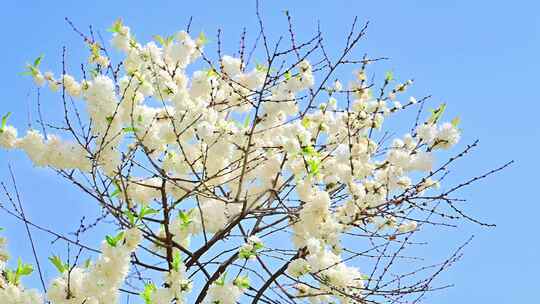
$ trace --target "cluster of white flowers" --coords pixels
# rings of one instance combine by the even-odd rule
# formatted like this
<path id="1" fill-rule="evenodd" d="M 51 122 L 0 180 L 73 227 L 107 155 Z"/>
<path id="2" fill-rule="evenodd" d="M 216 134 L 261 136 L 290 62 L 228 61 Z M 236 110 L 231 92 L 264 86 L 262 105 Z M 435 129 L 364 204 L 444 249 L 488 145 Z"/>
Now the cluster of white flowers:
<path id="1" fill-rule="evenodd" d="M 90 304 L 115 303 L 118 301 L 118 291 L 129 271 L 130 259 L 131 253 L 135 250 L 142 238 L 141 232 L 136 228 L 132 228 L 118 235 L 114 242 L 110 241 L 104 241 L 101 248 L 101 256 L 92 264 L 81 267 L 74 267 L 70 269 L 64 269 L 62 276 L 56 279 L 50 284 L 47 294 L 47 299 L 55 304 L 73 304 L 86 303 Z"/>
<path id="2" fill-rule="evenodd" d="M 459 141 L 460 137 L 460 133 L 457 128 L 453 124 L 449 123 L 444 123 L 437 128 L 437 126 L 429 123 L 425 123 L 417 128 L 418 137 L 425 143 L 431 145 L 435 148 L 447 149 L 453 146 Z"/>
<path id="3" fill-rule="evenodd" d="M 226 274 L 223 274 L 221 278 L 210 286 L 208 292 L 208 303 L 223 304 L 233 304 L 237 303 L 239 299 L 244 292 L 249 286 L 249 280 L 245 277 L 240 276 L 235 279 L 231 281 L 226 281 Z"/>
<path id="4" fill-rule="evenodd" d="M 186 276 L 186 269 L 180 258 L 180 253 L 176 251 L 172 269 L 164 274 L 164 287 L 156 288 L 151 288 L 149 291 L 149 299 L 151 304 L 170 304 L 174 299 L 175 303 L 182 304 L 185 300 L 184 296 L 192 290 L 192 283 Z"/>
<path id="5" fill-rule="evenodd" d="M 261 250 L 264 246 L 263 242 L 257 237 L 253 235 L 249 237 L 247 242 L 239 248 L 239 252 L 238 253 L 240 258 L 245 259 L 255 259 L 257 255 L 257 251 Z"/>
<path id="6" fill-rule="evenodd" d="M 20 286 L 15 285 L 10 283 L 0 287 L 0 298 L 3 302 L 1 303 L 8 304 L 42 304 L 43 302 L 42 298 L 36 290 L 30 290 L 24 289 Z M 0 285 L 2 284 L 0 278 Z"/>
<path id="7" fill-rule="evenodd" d="M 17 137 L 18 133 L 16 129 L 12 126 L 8 125 L 10 126 L 6 126 L 2 132 L 0 132 L 0 147 L 4 148 L 5 149 L 12 149 L 16 147 L 17 143 Z"/>
<path id="8" fill-rule="evenodd" d="M 290 262 L 287 268 L 287 273 L 293 277 L 298 278 L 310 272 L 311 269 L 309 264 L 305 259 L 301 258 L 294 260 Z"/>
<path id="9" fill-rule="evenodd" d="M 99 69 L 110 64 L 97 43 L 90 44 L 91 54 L 90 62 L 98 66 L 91 79 L 78 81 L 68 73 L 56 80 L 51 72 L 41 73 L 38 60 L 28 68 L 38 86 L 46 83 L 54 92 L 61 85 L 72 98 L 84 100 L 91 127 L 92 141 L 83 146 L 76 142 L 65 142 L 55 135 L 43 136 L 38 130 L 30 130 L 20 139 L 14 126 L 4 125 L 0 131 L 0 148 L 24 150 L 35 165 L 88 172 L 96 168 L 117 185 L 120 200 L 130 206 L 145 208 L 162 199 L 183 200 L 187 193 L 197 204 L 190 209 L 175 201 L 172 208 L 183 209 L 167 225 L 174 242 L 188 247 L 191 235 L 218 233 L 242 213 L 246 214 L 274 196 L 290 176 L 298 202 L 290 216 L 293 247 L 308 252 L 288 265 L 287 274 L 296 278 L 309 274 L 320 276 L 322 290 L 339 298 L 342 291 L 361 288 L 365 285 L 360 270 L 342 262 L 341 234 L 355 227 L 373 225 L 377 230 L 392 229 L 397 233 L 417 230 L 417 223 L 379 215 L 376 209 L 389 202 L 387 198 L 401 190 L 421 192 L 438 186 L 438 181 L 426 178 L 415 189 L 411 172 L 431 172 L 435 164 L 434 149 L 448 149 L 459 141 L 460 133 L 455 122 L 438 124 L 443 109 L 439 108 L 428 121 L 409 134 L 395 139 L 387 150 L 381 149 L 370 134 L 381 128 L 387 116 L 406 107 L 395 99 L 413 82 L 400 83 L 387 98 L 374 98 L 366 84 L 366 75 L 362 70 L 346 89 L 340 81 L 335 82 L 327 102 L 301 114 L 298 94 L 315 85 L 314 69 L 308 60 L 302 60 L 268 84 L 271 68 L 259 64 L 249 71 L 240 58 L 224 55 L 219 61 L 221 69 L 217 70 L 214 66 L 188 74 L 187 67 L 201 57 L 206 39 L 203 34 L 194 40 L 185 30 L 143 45 L 136 41 L 129 28 L 118 21 L 113 26 L 112 44 L 125 55 L 123 73 L 109 77 Z M 47 296 L 54 304 L 97 303 L 115 303 L 118 289 L 127 272 L 129 255 L 139 241 L 135 230 L 128 230 L 123 243 L 115 247 L 105 242 L 101 258 L 87 269 L 76 267 L 70 273 L 54 281 Z M 164 277 L 166 287 L 149 289 L 154 303 L 168 303 L 175 298 L 178 304 L 190 287 L 182 264 Z M 236 302 L 245 288 L 245 282 L 223 280 L 211 285 L 208 294 L 213 303 L 227 304 Z M 138 177 L 122 174 L 122 160 L 135 158 L 134 154 L 139 148 L 157 172 L 144 176 L 145 169 L 137 171 Z M 253 258 L 263 243 L 252 236 L 239 250 L 240 258 Z M 336 92 L 350 91 L 350 108 L 339 110 Z M 350 194 L 342 203 L 334 204 L 333 190 L 339 184 Z M 308 293 L 306 286 L 299 286 L 299 293 Z M 165 226 L 156 233 L 162 238 L 165 234 Z M 254 94 L 265 86 L 264 94 Z M 409 105 L 418 102 L 412 96 Z M 254 102 L 261 102 L 255 112 Z"/>
<path id="10" fill-rule="evenodd" d="M 325 293 L 332 294 L 339 297 L 345 292 L 357 289 L 362 289 L 364 286 L 364 277 L 356 267 L 347 266 L 342 260 L 340 256 L 326 249 L 324 245 L 318 239 L 310 238 L 307 242 L 308 253 L 306 257 L 296 259 L 290 262 L 287 269 L 287 273 L 293 277 L 298 278 L 309 273 L 311 273 L 319 277 L 323 283 L 320 287 L 319 295 L 322 291 Z M 343 298 L 341 303 L 350 303 L 347 299 Z"/>
<path id="11" fill-rule="evenodd" d="M 169 230 L 173 235 L 173 240 L 180 244 L 189 245 L 190 236 L 195 236 L 202 233 L 215 233 L 223 229 L 228 222 L 228 217 L 232 204 L 228 205 L 222 201 L 214 199 L 203 198 L 199 200 L 199 205 L 185 212 L 180 211 L 178 216 L 174 217 L 169 224 Z M 162 228 L 159 233 L 160 235 L 164 235 L 164 229 Z"/>
<path id="12" fill-rule="evenodd" d="M 7 239 L 4 237 L 0 237 L 0 271 L 3 271 L 6 265 L 6 263 L 9 258 L 9 254 L 6 247 L 7 243 Z"/>
<path id="13" fill-rule="evenodd" d="M 30 267 L 28 271 L 22 271 L 20 260 L 17 270 L 9 270 L 6 265 L 9 258 L 9 254 L 6 247 L 7 241 L 5 237 L 0 237 L 0 298 L 3 304 L 42 304 L 43 302 L 41 295 L 36 290 L 30 289 L 25 289 L 20 282 L 20 276 L 27 275 L 33 270 Z"/>
<path id="14" fill-rule="evenodd" d="M 87 152 L 82 146 L 76 143 L 63 141 L 56 135 L 50 135 L 45 139 L 39 131 L 35 130 L 29 130 L 25 136 L 21 138 L 17 138 L 17 130 L 11 126 L 7 126 L 4 131 L 0 133 L 0 146 L 7 149 L 12 149 L 16 148 L 24 150 L 33 163 L 38 167 L 49 166 L 59 169 L 79 169 L 83 171 L 89 171 L 92 165 Z"/>
<path id="15" fill-rule="evenodd" d="M 409 232 L 413 231 L 417 229 L 417 222 L 415 221 L 409 221 L 411 222 L 402 223 L 398 228 L 399 231 L 405 233 L 405 232 Z"/>

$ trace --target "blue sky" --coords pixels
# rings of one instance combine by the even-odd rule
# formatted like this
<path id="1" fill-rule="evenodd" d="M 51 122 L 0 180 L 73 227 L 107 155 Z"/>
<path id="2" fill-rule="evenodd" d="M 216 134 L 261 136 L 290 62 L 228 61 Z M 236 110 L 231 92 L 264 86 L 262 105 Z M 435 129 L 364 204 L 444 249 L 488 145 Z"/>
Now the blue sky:
<path id="1" fill-rule="evenodd" d="M 263 1 L 263 14 L 267 27 L 274 37 L 287 34 L 283 10 L 288 9 L 293 16 L 299 35 L 305 37 L 312 33 L 319 19 L 329 47 L 341 45 L 355 15 L 362 21 L 371 21 L 367 38 L 360 43 L 360 50 L 374 56 L 386 56 L 392 58 L 380 69 L 391 69 L 399 79 L 415 78 L 415 92 L 419 95 L 433 95 L 435 100 L 449 103 L 449 116 L 461 116 L 464 144 L 480 139 L 480 148 L 457 165 L 454 173 L 463 179 L 484 172 L 512 159 L 517 161 L 511 168 L 461 192 L 461 196 L 469 200 L 465 210 L 478 218 L 497 224 L 496 228 L 489 229 L 467 224 L 460 230 L 441 230 L 430 235 L 436 239 L 433 244 L 424 255 L 442 257 L 474 233 L 475 239 L 466 249 L 464 259 L 444 275 L 444 281 L 455 284 L 454 288 L 439 292 L 427 298 L 429 303 L 510 303 L 531 302 L 540 270 L 540 246 L 537 232 L 540 203 L 536 194 L 540 132 L 538 121 L 538 72 L 540 68 L 540 3 L 536 1 L 465 1 L 374 1 Z M 108 35 L 104 30 L 118 17 L 122 17 L 142 41 L 156 34 L 169 34 L 184 28 L 190 16 L 194 16 L 193 27 L 195 31 L 203 30 L 211 37 L 219 27 L 224 30 L 225 49 L 234 53 L 242 27 L 253 28 L 256 23 L 253 1 L 90 1 L 48 1 L 4 0 L 0 14 L 0 36 L 3 40 L 0 80 L 0 113 L 13 112 L 11 123 L 24 130 L 27 124 L 27 109 L 35 110 L 35 92 L 29 79 L 19 75 L 25 64 L 41 54 L 45 54 L 44 68 L 59 67 L 62 46 L 67 46 L 72 66 L 76 67 L 85 49 L 80 40 L 64 21 L 67 16 L 81 28 L 90 25 Z M 14 168 L 27 214 L 33 221 L 65 231 L 73 231 L 78 223 L 71 215 L 95 214 L 95 205 L 50 171 L 34 168 L 22 153 L 0 151 L 0 180 L 9 182 L 8 163 Z M 0 226 L 5 227 L 12 254 L 33 261 L 22 227 L 1 213 Z M 43 94 L 43 114 L 48 118 L 56 118 L 58 98 Z M 50 238 L 38 233 L 38 250 L 47 257 Z M 47 266 L 46 272 L 53 275 L 54 271 Z M 54 250 L 65 250 L 58 243 Z M 29 283 L 39 287 L 37 279 Z"/>

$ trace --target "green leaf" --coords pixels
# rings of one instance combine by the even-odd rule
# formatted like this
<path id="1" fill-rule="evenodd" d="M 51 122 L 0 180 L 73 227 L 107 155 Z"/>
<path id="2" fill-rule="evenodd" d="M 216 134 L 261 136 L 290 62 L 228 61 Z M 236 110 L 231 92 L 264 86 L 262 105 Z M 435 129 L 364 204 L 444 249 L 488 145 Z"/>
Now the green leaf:
<path id="1" fill-rule="evenodd" d="M 249 259 L 253 258 L 257 256 L 257 254 L 254 248 L 251 250 L 241 247 L 239 250 L 239 258 L 248 260 Z"/>
<path id="2" fill-rule="evenodd" d="M 4 132 L 7 122 L 7 121 L 11 115 L 11 112 L 8 112 L 6 115 L 2 116 L 0 128 L 0 133 Z"/>
<path id="3" fill-rule="evenodd" d="M 111 247 L 115 247 L 117 246 L 119 241 L 123 239 L 124 235 L 124 232 L 122 231 L 115 236 L 111 236 L 107 235 L 106 237 L 106 241 Z"/>
<path id="4" fill-rule="evenodd" d="M 135 225 L 137 220 L 135 219 L 137 218 L 136 215 L 130 210 L 128 209 L 124 211 L 124 213 L 127 217 L 131 225 L 133 226 Z"/>
<path id="5" fill-rule="evenodd" d="M 115 189 L 110 195 L 110 197 L 113 198 L 117 196 L 122 192 L 121 189 L 121 188 L 116 180 L 114 182 L 113 180 L 114 187 L 115 185 Z"/>
<path id="6" fill-rule="evenodd" d="M 108 244 L 112 247 L 116 247 L 117 243 L 114 238 L 108 235 L 106 235 L 106 240 Z"/>
<path id="7" fill-rule="evenodd" d="M 27 70 L 19 74 L 24 75 L 36 76 L 40 73 L 39 71 L 36 67 L 30 64 L 27 64 L 26 66 Z"/>
<path id="8" fill-rule="evenodd" d="M 155 40 L 163 46 L 167 45 L 166 44 L 166 43 L 164 39 L 161 35 L 154 35 L 153 38 Z"/>
<path id="9" fill-rule="evenodd" d="M 306 156 L 315 157 L 319 156 L 318 155 L 318 152 L 312 147 L 314 146 L 304 146 L 302 149 L 302 154 Z"/>
<path id="10" fill-rule="evenodd" d="M 113 116 L 108 116 L 107 115 L 106 120 L 109 124 L 112 123 L 113 119 Z"/>
<path id="11" fill-rule="evenodd" d="M 460 122 L 460 118 L 458 117 L 456 117 L 452 119 L 451 123 L 454 128 L 458 128 L 456 127 L 458 126 Z"/>
<path id="12" fill-rule="evenodd" d="M 301 124 L 302 126 L 307 129 L 308 127 L 309 129 L 310 123 L 311 123 L 309 118 L 305 117 L 303 119 L 302 117 Z"/>
<path id="13" fill-rule="evenodd" d="M 428 120 L 429 125 L 430 124 L 436 124 L 441 117 L 444 112 L 446 108 L 446 103 L 442 103 L 437 109 L 431 110 L 433 112 Z"/>
<path id="14" fill-rule="evenodd" d="M 246 128 L 248 127 L 251 120 L 249 115 L 246 115 L 246 116 L 243 123 L 243 127 Z"/>
<path id="15" fill-rule="evenodd" d="M 107 31 L 114 33 L 120 33 L 123 25 L 121 19 L 117 19 L 113 24 L 111 28 L 107 29 Z"/>
<path id="16" fill-rule="evenodd" d="M 246 276 L 240 276 L 236 278 L 233 283 L 234 285 L 242 289 L 246 289 L 250 287 L 250 281 L 248 277 Z"/>
<path id="17" fill-rule="evenodd" d="M 49 260 L 56 268 L 60 273 L 64 273 L 65 271 L 69 269 L 69 265 L 66 263 L 62 262 L 61 258 L 58 256 L 57 255 L 53 255 L 53 256 L 48 258 Z"/>
<path id="18" fill-rule="evenodd" d="M 179 218 L 181 219 L 182 223 L 182 225 L 184 228 L 188 226 L 192 221 L 190 213 L 188 212 L 179 211 Z"/>
<path id="19" fill-rule="evenodd" d="M 89 268 L 91 264 L 91 259 L 88 258 L 88 260 L 87 258 L 83 264 L 85 268 Z"/>
<path id="20" fill-rule="evenodd" d="M 6 280 L 10 283 L 14 285 L 18 285 L 17 277 L 15 272 L 11 270 L 5 270 L 5 272 Z"/>
<path id="21" fill-rule="evenodd" d="M 17 278 L 19 278 L 22 276 L 30 275 L 33 271 L 33 266 L 30 264 L 26 264 L 21 262 L 23 261 L 19 258 L 16 272 Z"/>
<path id="22" fill-rule="evenodd" d="M 264 248 L 264 246 L 262 242 L 257 242 L 253 243 L 253 249 L 256 251 L 260 250 Z"/>
<path id="23" fill-rule="evenodd" d="M 34 60 L 33 66 L 36 68 L 38 68 L 41 62 L 44 57 L 43 53 L 42 55 L 41 55 Z"/>
<path id="24" fill-rule="evenodd" d="M 203 45 L 207 44 L 209 41 L 206 36 L 204 32 L 202 30 L 199 34 L 199 35 L 197 39 L 198 44 Z"/>
<path id="25" fill-rule="evenodd" d="M 227 271 L 225 271 L 219 278 L 219 279 L 215 281 L 215 284 L 220 286 L 224 286 L 226 281 L 227 273 Z"/>
<path id="26" fill-rule="evenodd" d="M 309 168 L 309 174 L 312 175 L 316 175 L 319 173 L 320 161 L 315 159 L 309 159 L 307 161 Z"/>
<path id="27" fill-rule="evenodd" d="M 290 70 L 289 70 L 285 72 L 284 76 L 286 80 L 290 80 L 292 77 L 292 72 L 291 74 Z"/>
<path id="28" fill-rule="evenodd" d="M 139 213 L 139 219 L 141 219 L 149 215 L 156 214 L 158 213 L 158 211 L 150 207 L 143 205 Z"/>
<path id="29" fill-rule="evenodd" d="M 207 72 L 207 74 L 206 72 L 208 78 L 216 76 L 217 78 L 218 74 L 217 72 L 214 68 L 210 68 Z"/>
<path id="30" fill-rule="evenodd" d="M 137 132 L 137 128 L 133 127 L 126 127 L 122 129 L 122 130 L 127 133 L 134 132 L 132 133 Z"/>
<path id="31" fill-rule="evenodd" d="M 180 266 L 182 262 L 181 254 L 182 253 L 178 252 L 174 255 L 173 259 L 172 264 L 174 270 L 178 272 L 180 270 Z"/>
<path id="32" fill-rule="evenodd" d="M 268 67 L 262 64 L 258 63 L 257 62 L 255 69 L 259 72 L 267 72 L 268 68 Z"/>
<path id="33" fill-rule="evenodd" d="M 152 300 L 151 298 L 152 294 L 156 289 L 156 287 L 154 283 L 151 282 L 146 284 L 145 285 L 143 292 L 140 295 L 143 299 L 145 302 L 145 304 L 152 304 Z"/>
<path id="34" fill-rule="evenodd" d="M 151 37 L 158 42 L 163 46 L 167 46 L 173 42 L 174 38 L 174 36 L 170 36 L 166 38 L 161 37 L 161 35 L 155 35 Z"/>
<path id="35" fill-rule="evenodd" d="M 385 81 L 388 82 L 392 81 L 394 78 L 393 72 L 392 71 L 388 71 L 387 73 L 386 71 L 385 77 Z"/>
<path id="36" fill-rule="evenodd" d="M 121 193 L 121 190 L 118 188 L 116 188 L 110 195 L 111 198 L 113 198 L 117 196 Z"/>

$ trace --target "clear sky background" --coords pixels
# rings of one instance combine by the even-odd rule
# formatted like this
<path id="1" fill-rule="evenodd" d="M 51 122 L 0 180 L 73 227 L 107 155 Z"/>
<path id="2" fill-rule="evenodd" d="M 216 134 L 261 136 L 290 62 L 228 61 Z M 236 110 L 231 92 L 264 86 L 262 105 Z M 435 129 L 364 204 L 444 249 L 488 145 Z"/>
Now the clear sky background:
<path id="1" fill-rule="evenodd" d="M 481 219 L 498 225 L 491 229 L 465 224 L 459 230 L 443 229 L 429 234 L 435 241 L 425 252 L 426 256 L 443 257 L 474 233 L 474 241 L 466 249 L 464 258 L 443 277 L 443 281 L 455 284 L 454 288 L 435 293 L 427 298 L 428 303 L 535 303 L 540 271 L 540 255 L 538 182 L 540 137 L 538 99 L 540 62 L 540 2 L 532 0 L 498 1 L 447 0 L 443 1 L 342 1 L 267 1 L 263 3 L 263 17 L 274 38 L 287 32 L 283 10 L 288 9 L 292 15 L 300 36 L 306 37 L 314 31 L 319 19 L 329 47 L 335 45 L 340 47 L 355 15 L 363 22 L 371 21 L 367 37 L 361 43 L 358 56 L 367 51 L 372 57 L 385 56 L 392 58 L 382 68 L 393 70 L 398 79 L 412 78 L 416 80 L 414 92 L 419 96 L 432 94 L 435 101 L 446 101 L 449 105 L 449 116 L 460 115 L 464 132 L 462 146 L 480 138 L 480 148 L 456 166 L 454 181 L 477 175 L 513 159 L 517 161 L 511 168 L 461 192 L 461 196 L 470 200 L 464 210 Z M 118 16 L 131 26 L 139 40 L 147 40 L 154 34 L 169 34 L 184 28 L 190 16 L 194 16 L 193 31 L 204 30 L 211 39 L 219 27 L 223 29 L 227 54 L 235 51 L 242 27 L 252 28 L 250 39 L 256 34 L 254 8 L 254 1 L 50 1 L 4 0 L 0 13 L 0 34 L 2 38 L 0 84 L 0 113 L 13 112 L 11 120 L 24 134 L 27 124 L 27 109 L 32 109 L 35 120 L 35 91 L 29 79 L 19 75 L 25 64 L 41 54 L 45 54 L 44 68 L 60 67 L 62 45 L 67 47 L 71 59 L 70 64 L 76 69 L 85 48 L 78 36 L 66 24 L 63 17 L 68 17 L 81 28 L 92 25 L 109 39 L 105 30 Z M 77 215 L 95 214 L 95 206 L 68 184 L 49 170 L 34 168 L 22 153 L 0 151 L 0 180 L 9 182 L 8 163 L 13 166 L 28 217 L 36 222 L 61 231 L 73 231 L 77 226 Z M 22 225 L 0 213 L 0 225 L 10 239 L 10 250 L 14 256 L 22 256 L 25 261 L 33 261 Z M 45 118 L 56 118 L 59 99 L 45 93 L 42 98 Z M 37 233 L 39 251 L 44 258 L 49 255 L 50 237 Z M 45 270 L 49 277 L 55 273 L 48 265 Z M 39 288 L 38 280 L 32 279 L 27 282 Z M 88 241 L 97 246 L 97 237 Z M 101 239 L 105 232 L 97 231 Z M 57 245 L 56 250 L 66 249 Z"/>

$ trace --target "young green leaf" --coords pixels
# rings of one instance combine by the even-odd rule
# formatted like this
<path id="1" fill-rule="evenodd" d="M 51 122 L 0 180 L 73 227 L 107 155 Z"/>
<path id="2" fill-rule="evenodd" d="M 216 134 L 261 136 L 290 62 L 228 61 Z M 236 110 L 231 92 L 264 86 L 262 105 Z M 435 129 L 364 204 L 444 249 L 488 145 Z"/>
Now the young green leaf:
<path id="1" fill-rule="evenodd" d="M 311 123 L 309 118 L 305 117 L 303 119 L 302 117 L 301 124 L 302 126 L 307 129 L 308 127 L 309 129 L 310 123 Z"/>
<path id="2" fill-rule="evenodd" d="M 4 132 L 5 128 L 7 124 L 7 121 L 11 115 L 11 112 L 8 112 L 6 115 L 2 116 L 0 128 L 0 133 Z"/>
<path id="3" fill-rule="evenodd" d="M 152 304 L 152 294 L 156 289 L 156 285 L 151 282 L 146 284 L 145 285 L 143 292 L 141 292 L 140 296 L 142 297 L 145 302 L 145 304 Z"/>
<path id="4" fill-rule="evenodd" d="M 49 261 L 54 265 L 59 272 L 59 273 L 63 273 L 67 270 L 69 269 L 69 265 L 66 263 L 62 262 L 61 258 L 59 256 L 55 255 L 54 255 L 50 257 L 49 256 Z"/>
<path id="5" fill-rule="evenodd" d="M 124 211 L 124 213 L 127 217 L 131 225 L 134 226 L 136 223 L 137 219 L 136 215 L 130 210 L 128 209 Z"/>
<path id="6" fill-rule="evenodd" d="M 111 198 L 113 198 L 117 196 L 121 193 L 121 190 L 118 188 L 116 188 L 110 195 Z"/>
<path id="7" fill-rule="evenodd" d="M 247 260 L 254 258 L 257 256 L 257 253 L 255 248 L 251 248 L 251 249 L 245 247 L 241 247 L 239 250 L 238 254 L 239 258 Z"/>
<path id="8" fill-rule="evenodd" d="M 146 206 L 143 205 L 139 213 L 139 219 L 141 219 L 149 215 L 156 214 L 158 213 L 158 211 L 150 207 Z"/>
<path id="9" fill-rule="evenodd" d="M 32 76 L 35 74 L 30 70 L 27 71 L 21 72 L 20 71 L 19 75 L 26 76 Z"/>
<path id="10" fill-rule="evenodd" d="M 227 273 L 227 271 L 225 271 L 219 278 L 219 279 L 215 281 L 215 284 L 220 286 L 224 286 L 226 281 Z"/>
<path id="11" fill-rule="evenodd" d="M 113 24 L 111 28 L 107 29 L 107 31 L 114 33 L 120 33 L 123 25 L 122 26 L 122 21 L 121 19 L 117 19 Z"/>
<path id="12" fill-rule="evenodd" d="M 388 71 L 387 73 L 386 71 L 385 78 L 385 82 L 389 82 L 393 80 L 394 78 L 393 72 L 392 71 Z"/>
<path id="13" fill-rule="evenodd" d="M 137 128 L 133 127 L 126 127 L 122 129 L 123 131 L 127 133 L 131 132 L 135 133 L 133 132 L 137 132 Z"/>
<path id="14" fill-rule="evenodd" d="M 259 72 L 263 73 L 264 71 L 264 73 L 268 71 L 268 67 L 262 64 L 258 63 L 257 62 L 255 69 Z"/>
<path id="15" fill-rule="evenodd" d="M 204 45 L 208 43 L 209 41 L 204 32 L 202 31 L 201 31 L 198 36 L 197 41 L 198 44 L 200 45 Z"/>
<path id="16" fill-rule="evenodd" d="M 292 74 L 290 70 L 289 70 L 285 72 L 284 76 L 286 80 L 290 80 L 292 78 Z"/>
<path id="17" fill-rule="evenodd" d="M 233 283 L 234 285 L 242 289 L 246 289 L 250 287 L 250 282 L 248 277 L 246 276 L 240 276 L 236 278 Z"/>
<path id="18" fill-rule="evenodd" d="M 117 246 L 119 241 L 123 239 L 124 235 L 124 232 L 122 231 L 115 236 L 111 236 L 107 235 L 106 237 L 106 241 L 111 247 L 115 247 Z"/>
<path id="19" fill-rule="evenodd" d="M 428 121 L 429 124 L 436 124 L 441 117 L 444 112 L 446 108 L 446 103 L 442 103 L 437 109 L 432 110 L 432 113 Z"/>
<path id="20" fill-rule="evenodd" d="M 320 161 L 315 159 L 309 159 L 307 161 L 309 168 L 309 174 L 312 176 L 316 175 L 319 173 L 319 169 Z"/>
<path id="21" fill-rule="evenodd" d="M 213 77 L 217 77 L 218 75 L 217 71 L 214 68 L 210 68 L 207 72 L 207 76 L 208 78 Z"/>
<path id="22" fill-rule="evenodd" d="M 306 156 L 314 157 L 318 156 L 318 152 L 312 147 L 314 146 L 306 146 L 302 148 L 302 154 Z"/>
<path id="23" fill-rule="evenodd" d="M 250 120 L 251 120 L 249 115 L 246 115 L 246 116 L 243 123 L 243 127 L 246 128 L 249 126 Z"/>
<path id="24" fill-rule="evenodd" d="M 11 270 L 8 269 L 4 271 L 6 279 L 8 282 L 14 285 L 18 285 L 18 283 L 19 283 L 15 272 Z"/>
<path id="25" fill-rule="evenodd" d="M 253 249 L 256 251 L 258 251 L 264 248 L 264 244 L 261 242 L 257 242 L 253 243 Z"/>
<path id="26" fill-rule="evenodd" d="M 20 258 L 18 261 L 17 273 L 22 276 L 29 275 L 33 272 L 33 267 L 31 264 L 27 264 L 23 263 L 22 262 Z"/>
<path id="27" fill-rule="evenodd" d="M 180 268 L 182 261 L 181 254 L 182 253 L 178 252 L 174 255 L 173 259 L 172 264 L 174 270 L 178 272 L 179 270 L 180 272 Z"/>
<path id="28" fill-rule="evenodd" d="M 34 68 L 38 68 L 41 62 L 44 57 L 44 55 L 41 55 L 35 59 L 33 64 Z"/>
<path id="29" fill-rule="evenodd" d="M 166 46 L 167 44 L 166 40 L 160 35 L 154 35 L 153 38 L 155 40 L 163 46 Z"/>
<path id="30" fill-rule="evenodd" d="M 179 217 L 182 222 L 182 225 L 184 228 L 188 226 L 192 221 L 191 217 L 189 212 L 187 212 L 179 211 Z"/>
<path id="31" fill-rule="evenodd" d="M 452 119 L 451 123 L 454 128 L 458 128 L 456 127 L 458 126 L 460 122 L 460 118 L 458 117 L 456 117 Z"/>

